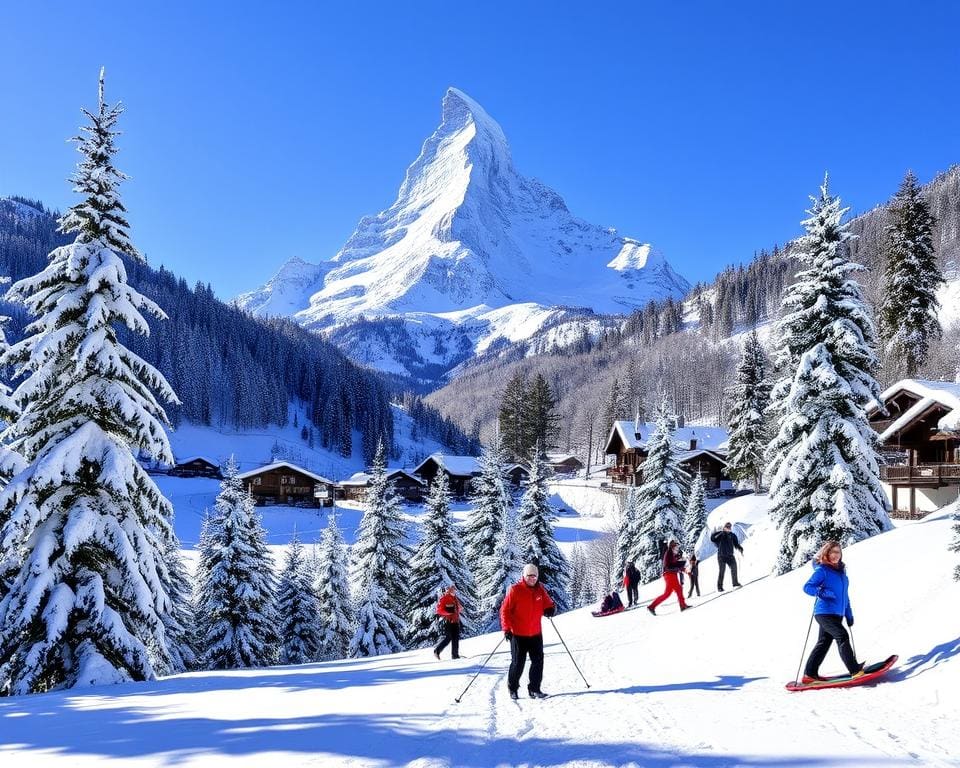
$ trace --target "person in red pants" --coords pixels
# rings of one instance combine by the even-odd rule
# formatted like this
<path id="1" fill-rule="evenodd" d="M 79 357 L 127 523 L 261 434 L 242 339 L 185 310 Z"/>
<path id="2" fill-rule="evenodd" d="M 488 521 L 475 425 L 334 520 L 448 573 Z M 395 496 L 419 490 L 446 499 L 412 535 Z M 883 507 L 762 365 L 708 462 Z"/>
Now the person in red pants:
<path id="1" fill-rule="evenodd" d="M 655 609 L 672 594 L 676 594 L 682 612 L 688 607 L 685 601 L 679 575 L 684 569 L 686 562 L 681 556 L 678 540 L 671 540 L 664 554 L 663 563 L 663 576 L 665 583 L 665 591 L 646 608 L 652 615 L 656 615 Z"/>

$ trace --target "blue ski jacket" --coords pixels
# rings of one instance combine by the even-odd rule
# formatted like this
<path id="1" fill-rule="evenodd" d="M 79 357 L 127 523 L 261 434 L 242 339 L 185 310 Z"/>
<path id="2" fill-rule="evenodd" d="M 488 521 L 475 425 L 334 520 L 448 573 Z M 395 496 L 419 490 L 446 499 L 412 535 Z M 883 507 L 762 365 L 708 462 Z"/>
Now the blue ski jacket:
<path id="1" fill-rule="evenodd" d="M 849 579 L 845 571 L 845 566 L 841 561 L 838 568 L 815 562 L 813 564 L 814 572 L 803 588 L 806 593 L 817 598 L 814 608 L 814 615 L 828 614 L 845 616 L 848 625 L 852 625 L 854 620 L 848 594 Z"/>

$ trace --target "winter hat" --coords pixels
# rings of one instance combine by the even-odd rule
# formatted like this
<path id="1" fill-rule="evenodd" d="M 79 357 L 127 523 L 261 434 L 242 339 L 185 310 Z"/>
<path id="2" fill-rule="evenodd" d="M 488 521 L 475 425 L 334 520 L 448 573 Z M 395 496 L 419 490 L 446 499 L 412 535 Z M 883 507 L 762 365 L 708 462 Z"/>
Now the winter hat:
<path id="1" fill-rule="evenodd" d="M 523 576 L 534 575 L 539 575 L 539 570 L 537 565 L 529 563 L 524 566 L 523 571 Z"/>

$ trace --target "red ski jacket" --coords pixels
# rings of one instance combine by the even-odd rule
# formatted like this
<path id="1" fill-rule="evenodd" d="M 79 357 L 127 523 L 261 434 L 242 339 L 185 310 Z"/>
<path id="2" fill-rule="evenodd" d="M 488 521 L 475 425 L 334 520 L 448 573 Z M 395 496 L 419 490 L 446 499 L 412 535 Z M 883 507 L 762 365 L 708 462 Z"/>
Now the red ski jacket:
<path id="1" fill-rule="evenodd" d="M 461 605 L 458 599 L 449 593 L 444 593 L 439 600 L 436 609 L 436 613 L 451 623 L 459 623 Z"/>
<path id="2" fill-rule="evenodd" d="M 521 581 L 511 586 L 501 607 L 500 612 L 501 626 L 504 631 L 508 631 L 519 637 L 533 637 L 541 634 L 541 620 L 545 610 L 554 607 L 554 602 L 545 589 L 539 582 L 533 587 L 529 587 Z"/>

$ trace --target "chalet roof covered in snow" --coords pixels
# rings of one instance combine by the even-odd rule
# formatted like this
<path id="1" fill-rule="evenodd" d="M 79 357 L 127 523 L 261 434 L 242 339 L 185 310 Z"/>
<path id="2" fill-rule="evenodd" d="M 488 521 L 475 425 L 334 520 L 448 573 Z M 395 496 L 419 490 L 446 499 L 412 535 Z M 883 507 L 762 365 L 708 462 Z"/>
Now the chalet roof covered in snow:
<path id="1" fill-rule="evenodd" d="M 952 431 L 960 430 L 960 383 L 912 379 L 903 379 L 888 387 L 881 395 L 881 402 L 886 403 L 900 392 L 906 392 L 920 398 L 915 403 L 892 422 L 880 435 L 880 441 L 885 442 L 926 413 L 933 405 L 940 405 L 949 411 L 939 422 L 938 427 L 943 430 Z M 869 409 L 868 413 L 875 413 L 879 408 L 878 403 Z"/>
<path id="2" fill-rule="evenodd" d="M 197 455 L 196 455 L 176 460 L 177 465 L 182 465 L 197 461 L 206 463 L 214 467 L 219 467 L 219 462 L 216 461 L 205 456 Z"/>
<path id="3" fill-rule="evenodd" d="M 713 458 L 725 466 L 728 464 L 724 455 L 715 451 L 707 449 L 699 449 L 679 452 L 676 456 L 678 463 L 683 463 L 691 460 L 701 455 Z"/>
<path id="4" fill-rule="evenodd" d="M 435 462 L 452 476 L 468 477 L 481 474 L 481 469 L 478 458 L 473 456 L 450 455 L 437 452 L 431 455 L 417 466 L 413 471 L 417 474 L 431 461 Z"/>
<path id="5" fill-rule="evenodd" d="M 373 477 L 372 473 L 364 472 L 357 472 L 347 479 L 339 482 L 340 486 L 368 487 L 371 484 Z M 393 479 L 399 476 L 404 476 L 422 485 L 425 484 L 422 479 L 401 468 L 386 469 L 386 475 L 388 479 Z"/>
<path id="6" fill-rule="evenodd" d="M 696 449 L 706 449 L 723 454 L 726 453 L 729 435 L 722 427 L 697 425 L 680 427 L 675 428 L 673 432 L 673 443 L 678 449 L 689 450 L 693 440 L 696 440 Z M 635 449 L 646 450 L 646 445 L 656 428 L 656 422 L 638 422 L 631 420 L 619 420 L 614 422 L 606 442 L 605 453 L 614 453 L 610 446 L 617 435 L 626 449 Z"/>
<path id="7" fill-rule="evenodd" d="M 333 481 L 290 462 L 282 461 L 263 466 L 238 474 L 239 479 L 246 479 L 252 477 L 277 469 L 286 468 L 303 474 L 319 482 L 332 485 Z"/>

